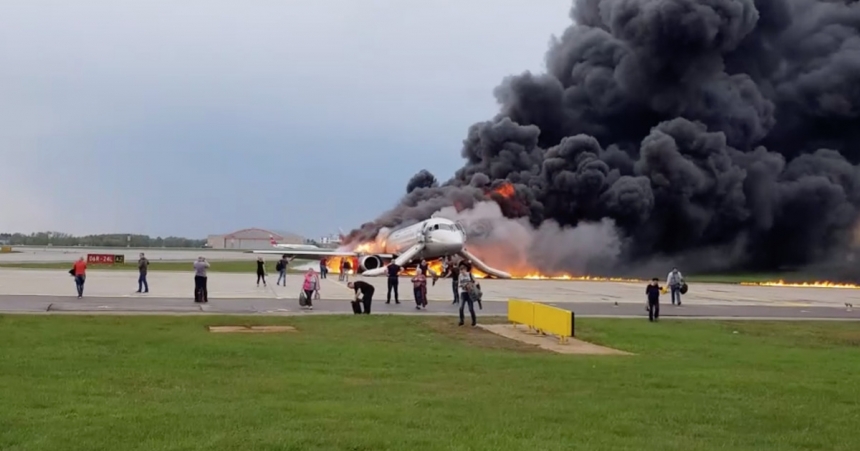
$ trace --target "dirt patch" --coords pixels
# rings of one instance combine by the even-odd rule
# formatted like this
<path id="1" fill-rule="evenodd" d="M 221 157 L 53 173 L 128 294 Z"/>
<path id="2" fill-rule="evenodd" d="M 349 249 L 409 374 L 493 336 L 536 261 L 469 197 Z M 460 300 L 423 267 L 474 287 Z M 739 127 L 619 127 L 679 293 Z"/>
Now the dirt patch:
<path id="1" fill-rule="evenodd" d="M 494 324 L 490 325 L 479 325 L 480 328 L 491 332 L 500 336 L 538 347 L 553 352 L 564 354 L 589 355 L 632 355 L 631 353 L 590 343 L 573 338 L 569 338 L 566 343 L 561 344 L 557 337 L 548 336 L 531 333 L 525 328 L 515 326 L 508 324 Z"/>
<path id="2" fill-rule="evenodd" d="M 207 329 L 213 333 L 273 333 L 294 332 L 297 330 L 292 326 L 279 326 L 208 326 Z"/>
<path id="3" fill-rule="evenodd" d="M 428 317 L 426 323 L 432 331 L 461 343 L 480 348 L 501 350 L 530 353 L 542 353 L 547 351 L 521 342 L 508 339 L 493 333 L 489 333 L 481 327 L 470 327 L 468 324 L 464 326 L 456 326 L 457 322 L 456 318 L 435 317 Z M 484 318 L 480 318 L 481 323 L 506 323 L 505 319 L 499 319 L 490 317 Z"/>

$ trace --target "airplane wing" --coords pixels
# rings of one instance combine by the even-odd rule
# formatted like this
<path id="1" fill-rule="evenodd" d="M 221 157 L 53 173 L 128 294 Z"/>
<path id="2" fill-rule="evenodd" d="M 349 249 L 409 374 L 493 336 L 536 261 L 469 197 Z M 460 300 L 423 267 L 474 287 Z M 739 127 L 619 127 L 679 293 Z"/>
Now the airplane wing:
<path id="1" fill-rule="evenodd" d="M 277 249 L 275 250 L 258 250 L 248 251 L 245 253 L 277 255 L 284 255 L 301 259 L 318 260 L 329 257 L 359 257 L 367 255 L 374 255 L 384 259 L 390 259 L 395 257 L 391 254 L 369 254 L 345 251 L 329 250 L 322 249 L 318 250 Z"/>

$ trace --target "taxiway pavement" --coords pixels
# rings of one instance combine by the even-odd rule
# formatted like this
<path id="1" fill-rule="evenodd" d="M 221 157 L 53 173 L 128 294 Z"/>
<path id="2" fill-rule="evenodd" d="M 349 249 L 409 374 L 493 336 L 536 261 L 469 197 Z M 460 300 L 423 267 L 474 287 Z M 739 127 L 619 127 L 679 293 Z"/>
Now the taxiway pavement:
<path id="1" fill-rule="evenodd" d="M 149 272 L 150 293 L 137 294 L 137 274 L 131 271 L 103 270 L 88 270 L 84 299 L 77 299 L 72 278 L 63 270 L 0 269 L 0 312 L 15 313 L 127 313 L 172 314 L 216 313 L 223 314 L 289 314 L 301 312 L 297 300 L 302 280 L 301 275 L 287 275 L 286 286 L 275 286 L 277 275 L 270 275 L 267 286 L 256 287 L 256 274 L 210 273 L 208 282 L 210 303 L 201 306 L 192 302 L 193 272 Z M 661 299 L 661 316 L 667 317 L 704 318 L 839 319 L 860 320 L 860 311 L 846 308 L 845 302 L 860 306 L 860 290 L 828 288 L 759 287 L 722 284 L 692 284 L 682 307 L 671 306 L 667 295 Z M 508 298 L 539 301 L 574 311 L 577 316 L 644 316 L 644 283 L 516 280 L 483 280 L 484 306 L 478 315 L 504 315 Z M 456 314 L 458 308 L 450 303 L 453 295 L 450 280 L 442 279 L 428 289 L 429 306 L 427 310 L 415 311 L 410 281 L 402 278 L 399 285 L 401 305 L 386 305 L 386 280 L 382 278 L 362 278 L 376 287 L 373 309 L 376 313 Z M 348 303 L 354 293 L 333 275 L 322 281 L 322 300 L 316 301 L 313 313 L 347 313 L 351 311 Z"/>

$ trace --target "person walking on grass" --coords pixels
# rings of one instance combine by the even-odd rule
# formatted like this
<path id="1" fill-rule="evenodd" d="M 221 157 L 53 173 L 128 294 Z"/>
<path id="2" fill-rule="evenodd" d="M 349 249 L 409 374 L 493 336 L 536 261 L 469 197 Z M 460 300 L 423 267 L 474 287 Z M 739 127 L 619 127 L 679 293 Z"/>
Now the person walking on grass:
<path id="1" fill-rule="evenodd" d="M 257 287 L 259 287 L 261 280 L 265 288 L 266 286 L 266 274 L 265 263 L 262 257 L 258 257 L 256 264 L 257 266 L 256 272 L 257 274 Z"/>
<path id="2" fill-rule="evenodd" d="M 649 321 L 653 322 L 659 320 L 659 300 L 661 289 L 658 282 L 659 279 L 655 277 L 646 288 L 647 303 L 647 307 L 649 315 Z"/>
<path id="3" fill-rule="evenodd" d="M 138 263 L 139 274 L 139 278 L 138 282 L 139 286 L 137 293 L 148 293 L 149 291 L 147 277 L 149 262 L 145 257 L 144 253 L 140 253 Z"/>
<path id="4" fill-rule="evenodd" d="M 76 284 L 77 298 L 81 299 L 83 295 L 86 276 L 87 263 L 83 257 L 82 257 L 72 265 L 73 267 L 70 273 L 74 278 L 75 284 Z"/>
<path id="5" fill-rule="evenodd" d="M 468 305 L 471 318 L 471 323 L 472 327 L 476 327 L 476 317 L 474 307 L 474 302 L 479 301 L 478 296 L 478 290 L 473 276 L 471 273 L 471 267 L 467 262 L 462 262 L 459 266 L 460 303 L 459 310 L 459 326 L 464 326 L 464 308 Z"/>

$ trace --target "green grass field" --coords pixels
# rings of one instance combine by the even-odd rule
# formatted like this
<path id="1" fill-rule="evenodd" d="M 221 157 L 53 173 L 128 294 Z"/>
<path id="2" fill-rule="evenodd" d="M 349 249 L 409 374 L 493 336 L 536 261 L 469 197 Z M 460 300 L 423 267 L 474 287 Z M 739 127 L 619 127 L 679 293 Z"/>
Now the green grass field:
<path id="1" fill-rule="evenodd" d="M 699 321 L 581 320 L 577 326 L 581 337 L 638 354 L 634 356 L 566 356 L 541 352 L 476 329 L 455 327 L 451 318 L 391 316 L 325 316 L 288 318 L 0 316 L 0 450 L 375 450 L 685 450 L 857 450 L 856 425 L 860 396 L 856 377 L 860 369 L 860 327 L 855 323 L 720 323 Z M 300 330 L 295 333 L 264 335 L 211 334 L 203 326 L 235 324 L 291 324 Z"/>
<path id="2" fill-rule="evenodd" d="M 252 260 L 241 260 L 239 261 L 210 261 L 210 271 L 215 272 L 248 273 L 256 272 L 256 263 Z M 150 261 L 149 271 L 193 271 L 192 261 Z M 65 262 L 35 263 L 11 263 L 0 263 L 0 268 L 43 269 L 63 269 L 67 270 L 71 268 L 71 263 Z M 138 271 L 137 260 L 119 264 L 111 265 L 89 264 L 89 269 L 97 270 Z M 275 259 L 267 259 L 266 267 L 270 273 L 275 273 Z M 293 260 L 289 265 L 293 268 L 308 262 L 307 260 Z M 294 270 L 288 268 L 288 272 L 294 272 Z"/>

